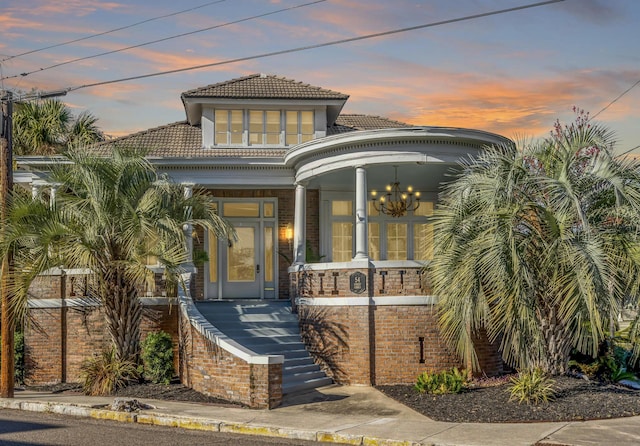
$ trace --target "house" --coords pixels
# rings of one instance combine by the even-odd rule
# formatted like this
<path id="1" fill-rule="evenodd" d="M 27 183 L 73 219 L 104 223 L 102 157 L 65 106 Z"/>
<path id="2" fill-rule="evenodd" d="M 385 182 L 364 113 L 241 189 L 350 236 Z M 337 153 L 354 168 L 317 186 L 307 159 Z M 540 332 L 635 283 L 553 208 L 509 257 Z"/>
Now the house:
<path id="1" fill-rule="evenodd" d="M 209 260 L 194 270 L 189 295 L 182 296 L 180 316 L 171 313 L 158 295 L 149 305 L 178 340 L 182 381 L 204 392 L 242 401 L 257 407 L 274 407 L 281 400 L 286 356 L 275 351 L 260 356 L 202 316 L 202 309 L 217 302 L 274 302 L 293 306 L 306 347 L 322 370 L 338 384 L 369 385 L 413 382 L 420 371 L 458 366 L 461 360 L 445 347 L 438 334 L 435 306 L 438 300 L 432 293 L 423 267 L 431 256 L 428 240 L 433 236 L 431 216 L 444 175 L 462 158 L 476 154 L 483 146 L 510 143 L 505 137 L 472 129 L 414 126 L 375 116 L 342 114 L 348 95 L 273 75 L 255 74 L 187 91 L 181 94 L 187 120 L 120 137 L 93 148 L 106 154 L 114 145 L 145 148 L 156 167 L 184 186 L 187 195 L 195 187 L 206 189 L 219 213 L 233 223 L 240 239 L 234 243 L 219 240 L 193 227 L 193 251 L 205 251 Z M 481 365 L 487 374 L 498 373 L 503 365 L 495 348 L 479 338 Z M 27 339 L 32 359 L 51 351 L 51 342 L 60 342 L 70 332 L 66 326 L 55 340 Z M 48 187 L 34 170 L 43 160 L 22 158 L 20 165 L 30 170 L 18 180 L 37 186 Z M 34 373 L 34 381 L 72 379 L 75 368 L 66 354 L 66 376 L 58 371 L 40 376 Z M 70 301 L 67 295 L 66 308 L 85 308 L 86 300 Z M 45 327 L 49 319 L 65 325 L 50 314 L 36 319 Z M 34 300 L 32 311 L 44 310 L 45 304 Z M 78 272 L 67 272 L 63 282 Z M 75 360 L 88 352 L 77 351 Z"/>

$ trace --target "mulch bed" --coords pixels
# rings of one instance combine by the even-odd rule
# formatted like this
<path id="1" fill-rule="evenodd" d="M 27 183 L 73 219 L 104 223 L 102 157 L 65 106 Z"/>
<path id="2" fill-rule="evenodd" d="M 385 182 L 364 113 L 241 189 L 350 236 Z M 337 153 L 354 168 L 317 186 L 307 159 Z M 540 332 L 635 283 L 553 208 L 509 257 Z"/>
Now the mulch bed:
<path id="1" fill-rule="evenodd" d="M 419 393 L 410 385 L 377 386 L 380 391 L 399 402 L 434 420 L 449 422 L 476 422 L 483 423 L 518 422 L 569 421 L 614 418 L 640 415 L 640 391 L 613 384 L 606 384 L 567 376 L 555 378 L 555 387 L 557 392 L 555 400 L 536 406 L 509 400 L 508 383 L 504 380 L 498 381 L 480 382 L 474 387 L 460 394 L 431 395 Z"/>
<path id="2" fill-rule="evenodd" d="M 163 384 L 155 384 L 148 382 L 144 382 L 140 383 L 134 382 L 115 392 L 114 397 L 123 397 L 139 399 L 153 399 L 160 400 L 189 402 L 222 406 L 235 407 L 247 407 L 242 404 L 228 401 L 223 399 L 205 395 L 183 385 L 176 379 L 167 385 Z M 25 387 L 29 390 L 40 391 L 44 391 L 56 393 L 81 393 L 82 387 L 78 384 L 69 383 L 46 386 L 37 386 Z"/>

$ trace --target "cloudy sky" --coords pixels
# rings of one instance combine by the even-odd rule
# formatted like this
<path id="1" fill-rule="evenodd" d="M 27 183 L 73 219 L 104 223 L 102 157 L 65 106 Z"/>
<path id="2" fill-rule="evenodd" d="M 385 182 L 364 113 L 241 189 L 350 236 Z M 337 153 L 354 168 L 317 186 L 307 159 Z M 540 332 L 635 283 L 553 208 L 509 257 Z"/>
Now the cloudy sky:
<path id="1" fill-rule="evenodd" d="M 546 136 L 556 118 L 570 123 L 574 106 L 584 108 L 618 135 L 618 152 L 640 152 L 640 84 L 615 100 L 640 80 L 640 2 L 636 0 L 570 0 L 507 12 L 496 12 L 539 3 L 534 0 L 262 0 L 110 0 L 3 0 L 0 10 L 0 67 L 1 89 L 52 91 L 202 65 L 218 64 L 206 68 L 76 89 L 62 99 L 78 113 L 86 109 L 97 116 L 105 133 L 116 136 L 185 119 L 179 93 L 186 90 L 258 72 L 280 75 L 351 95 L 344 112 L 379 115 L 413 124 L 477 128 L 513 137 Z M 413 27 L 417 29 L 316 48 L 290 52 L 285 51 Z M 255 58 L 276 51 L 284 54 Z M 74 40 L 78 41 L 46 49 L 41 49 Z"/>

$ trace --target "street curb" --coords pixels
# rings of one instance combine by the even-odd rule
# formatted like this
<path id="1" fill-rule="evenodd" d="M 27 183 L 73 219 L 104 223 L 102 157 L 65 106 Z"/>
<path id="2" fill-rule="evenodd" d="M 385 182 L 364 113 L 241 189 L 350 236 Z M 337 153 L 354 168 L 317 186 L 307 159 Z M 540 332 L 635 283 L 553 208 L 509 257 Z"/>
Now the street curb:
<path id="1" fill-rule="evenodd" d="M 287 428 L 220 421 L 204 418 L 197 418 L 159 413 L 151 411 L 138 413 L 119 412 L 85 405 L 78 405 L 70 403 L 57 403 L 37 401 L 22 401 L 0 398 L 0 408 L 45 413 L 52 413 L 72 416 L 141 424 L 174 427 L 195 430 L 241 434 L 299 440 L 307 440 L 328 443 L 337 443 L 361 446 L 431 446 L 431 443 L 383 439 L 361 435 L 343 434 L 337 432 L 323 431 L 310 431 L 292 428 Z"/>

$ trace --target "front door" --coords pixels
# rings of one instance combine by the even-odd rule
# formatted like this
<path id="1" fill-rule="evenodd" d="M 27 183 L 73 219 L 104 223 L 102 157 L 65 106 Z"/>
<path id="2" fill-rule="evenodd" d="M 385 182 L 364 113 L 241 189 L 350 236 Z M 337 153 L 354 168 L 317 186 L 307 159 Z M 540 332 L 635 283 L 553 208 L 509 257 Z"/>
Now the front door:
<path id="1" fill-rule="evenodd" d="M 222 254 L 223 298 L 237 298 L 260 297 L 262 270 L 264 266 L 260 260 L 260 246 L 259 223 L 236 223 L 235 228 L 238 237 L 237 241 L 228 243 Z"/>
<path id="2" fill-rule="evenodd" d="M 275 249 L 277 245 L 276 216 L 276 199 L 220 199 L 216 203 L 222 214 L 234 227 L 238 239 L 234 241 L 218 241 L 213 234 L 208 233 L 207 252 L 209 260 L 204 269 L 205 275 L 205 298 L 210 299 L 249 298 L 277 298 L 277 253 Z"/>

